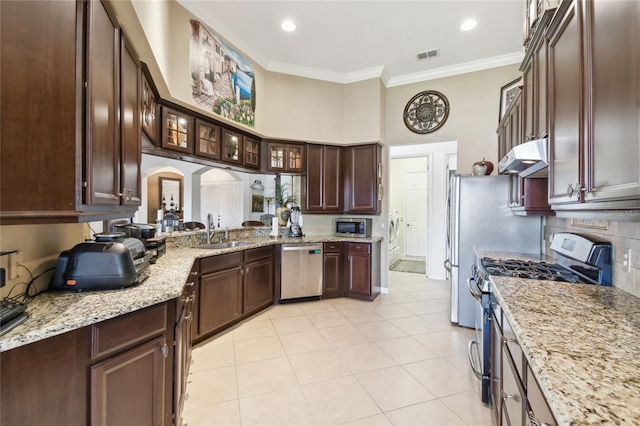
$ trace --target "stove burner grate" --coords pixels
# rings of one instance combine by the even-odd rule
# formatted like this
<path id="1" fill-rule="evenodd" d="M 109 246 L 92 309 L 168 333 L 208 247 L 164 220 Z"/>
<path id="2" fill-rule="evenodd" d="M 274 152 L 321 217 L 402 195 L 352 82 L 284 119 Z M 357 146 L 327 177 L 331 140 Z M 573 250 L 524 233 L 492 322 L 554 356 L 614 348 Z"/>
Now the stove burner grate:
<path id="1" fill-rule="evenodd" d="M 542 262 L 527 261 L 514 259 L 501 259 L 497 260 L 489 258 L 483 258 L 481 262 L 483 268 L 489 275 L 498 276 L 506 276 L 519 278 L 577 283 L 584 282 L 580 276 L 559 265 Z"/>

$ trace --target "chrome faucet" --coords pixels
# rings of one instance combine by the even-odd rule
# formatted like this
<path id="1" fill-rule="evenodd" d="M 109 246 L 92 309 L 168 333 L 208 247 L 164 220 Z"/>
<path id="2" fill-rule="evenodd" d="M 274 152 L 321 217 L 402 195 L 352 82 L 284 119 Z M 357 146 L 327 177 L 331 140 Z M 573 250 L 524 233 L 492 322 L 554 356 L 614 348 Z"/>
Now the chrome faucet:
<path id="1" fill-rule="evenodd" d="M 211 238 L 212 232 L 215 228 L 213 217 L 211 213 L 210 212 L 207 216 L 206 231 L 206 243 L 209 244 L 211 243 Z"/>

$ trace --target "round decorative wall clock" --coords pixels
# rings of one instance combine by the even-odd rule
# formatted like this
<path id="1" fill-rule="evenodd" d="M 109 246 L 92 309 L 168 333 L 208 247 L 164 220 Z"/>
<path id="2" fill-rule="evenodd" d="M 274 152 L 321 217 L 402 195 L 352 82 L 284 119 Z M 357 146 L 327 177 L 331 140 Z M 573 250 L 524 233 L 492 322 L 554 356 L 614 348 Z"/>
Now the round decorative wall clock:
<path id="1" fill-rule="evenodd" d="M 442 127 L 448 118 L 449 110 L 449 103 L 446 97 L 442 93 L 435 91 L 423 91 L 412 98 L 407 104 L 403 114 L 405 125 L 412 131 L 416 133 L 423 134 L 431 133 Z"/>

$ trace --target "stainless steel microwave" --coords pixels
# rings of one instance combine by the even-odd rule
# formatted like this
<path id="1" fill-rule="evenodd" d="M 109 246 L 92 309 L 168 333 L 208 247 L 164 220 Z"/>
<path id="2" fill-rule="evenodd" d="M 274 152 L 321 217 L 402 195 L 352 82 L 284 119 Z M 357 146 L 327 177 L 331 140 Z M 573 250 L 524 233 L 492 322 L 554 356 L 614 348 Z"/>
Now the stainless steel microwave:
<path id="1" fill-rule="evenodd" d="M 365 238 L 371 236 L 372 226 L 372 219 L 366 218 L 339 218 L 335 220 L 335 236 L 352 237 L 360 237 Z"/>

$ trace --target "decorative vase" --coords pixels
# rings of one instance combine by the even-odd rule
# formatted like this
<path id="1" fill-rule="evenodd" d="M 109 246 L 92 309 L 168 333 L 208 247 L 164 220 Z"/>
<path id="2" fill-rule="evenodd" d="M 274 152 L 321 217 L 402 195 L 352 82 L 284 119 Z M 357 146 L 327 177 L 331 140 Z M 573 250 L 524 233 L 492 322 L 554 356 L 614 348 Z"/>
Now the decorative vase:
<path id="1" fill-rule="evenodd" d="M 276 217 L 278 218 L 278 222 L 279 226 L 286 226 L 289 218 L 290 216 L 290 210 L 289 208 L 285 206 L 286 207 L 278 207 L 276 210 Z"/>

